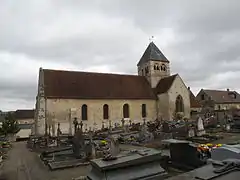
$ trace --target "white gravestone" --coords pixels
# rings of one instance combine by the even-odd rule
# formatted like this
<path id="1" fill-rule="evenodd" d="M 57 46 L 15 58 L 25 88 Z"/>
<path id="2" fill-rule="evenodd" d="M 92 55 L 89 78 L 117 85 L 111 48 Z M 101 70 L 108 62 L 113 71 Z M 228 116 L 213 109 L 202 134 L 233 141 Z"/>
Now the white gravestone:
<path id="1" fill-rule="evenodd" d="M 205 131 L 202 118 L 200 116 L 197 121 L 197 136 L 201 136 L 205 134 Z"/>

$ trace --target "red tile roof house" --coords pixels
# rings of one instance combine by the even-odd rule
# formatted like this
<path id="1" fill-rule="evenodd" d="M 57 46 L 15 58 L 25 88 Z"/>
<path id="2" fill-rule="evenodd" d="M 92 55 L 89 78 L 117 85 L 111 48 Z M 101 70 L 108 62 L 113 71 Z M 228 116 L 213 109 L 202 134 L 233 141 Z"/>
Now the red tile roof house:
<path id="1" fill-rule="evenodd" d="M 14 115 L 19 125 L 20 131 L 16 134 L 16 138 L 19 139 L 21 139 L 28 138 L 30 134 L 32 134 L 34 127 L 34 118 L 35 110 L 33 109 L 19 109 L 14 112 Z"/>
<path id="2" fill-rule="evenodd" d="M 219 120 L 223 119 L 225 115 L 229 114 L 228 113 L 232 114 L 231 113 L 230 111 L 234 109 L 240 109 L 240 95 L 238 92 L 229 90 L 230 89 L 224 90 L 217 90 L 201 89 L 199 93 L 197 94 L 196 99 L 202 104 L 203 110 L 204 112 L 208 114 L 208 112 L 212 114 L 213 113 L 215 114 L 218 119 Z"/>
<path id="3" fill-rule="evenodd" d="M 44 69 L 40 68 L 39 72 L 38 91 L 36 102 L 36 116 L 35 120 L 36 126 L 36 134 L 42 135 L 47 132 L 56 135 L 56 128 L 58 123 L 60 123 L 60 127 L 63 133 L 72 133 L 74 117 L 79 121 L 84 123 L 83 129 L 97 129 L 103 126 L 109 126 L 109 122 L 113 125 L 116 123 L 121 124 L 121 119 L 130 120 L 133 122 L 141 122 L 144 117 L 148 122 L 157 118 L 169 120 L 172 119 L 175 112 L 181 112 L 185 117 L 190 118 L 190 92 L 178 74 L 170 75 L 170 62 L 152 41 L 148 46 L 137 65 L 138 71 L 138 75 L 129 75 L 83 72 Z"/>

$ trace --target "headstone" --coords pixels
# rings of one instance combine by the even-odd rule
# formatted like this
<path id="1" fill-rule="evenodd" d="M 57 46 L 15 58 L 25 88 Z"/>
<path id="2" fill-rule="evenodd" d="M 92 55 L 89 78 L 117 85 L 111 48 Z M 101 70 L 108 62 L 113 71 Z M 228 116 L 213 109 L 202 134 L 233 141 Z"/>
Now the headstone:
<path id="1" fill-rule="evenodd" d="M 132 126 L 132 122 L 130 118 L 129 122 L 130 126 Z"/>
<path id="2" fill-rule="evenodd" d="M 104 121 L 102 121 L 102 131 L 105 127 L 104 126 Z"/>
<path id="3" fill-rule="evenodd" d="M 85 141 L 82 131 L 76 131 L 78 132 L 74 135 L 73 142 L 73 151 L 76 158 L 81 158 L 83 156 L 83 152 L 82 152 L 85 145 Z"/>
<path id="4" fill-rule="evenodd" d="M 162 126 L 162 130 L 163 132 L 168 133 L 170 132 L 169 124 L 167 122 L 163 122 Z"/>
<path id="5" fill-rule="evenodd" d="M 189 128 L 188 133 L 188 137 L 190 138 L 195 136 L 195 132 L 193 128 Z"/>
<path id="6" fill-rule="evenodd" d="M 201 136 L 205 134 L 205 131 L 202 118 L 200 117 L 198 117 L 197 124 L 197 136 Z"/>
<path id="7" fill-rule="evenodd" d="M 115 140 L 111 135 L 109 138 L 109 144 L 110 152 L 111 156 L 117 156 L 118 155 L 120 151 L 119 144 L 118 140 Z"/>

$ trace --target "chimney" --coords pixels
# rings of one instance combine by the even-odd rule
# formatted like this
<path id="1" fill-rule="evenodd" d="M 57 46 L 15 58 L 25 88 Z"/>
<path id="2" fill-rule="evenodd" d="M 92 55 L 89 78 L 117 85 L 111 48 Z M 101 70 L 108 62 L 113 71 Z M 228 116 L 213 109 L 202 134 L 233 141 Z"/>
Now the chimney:
<path id="1" fill-rule="evenodd" d="M 188 90 L 190 90 L 190 87 L 188 87 Z"/>
<path id="2" fill-rule="evenodd" d="M 229 92 L 229 88 L 227 88 L 228 93 Z"/>

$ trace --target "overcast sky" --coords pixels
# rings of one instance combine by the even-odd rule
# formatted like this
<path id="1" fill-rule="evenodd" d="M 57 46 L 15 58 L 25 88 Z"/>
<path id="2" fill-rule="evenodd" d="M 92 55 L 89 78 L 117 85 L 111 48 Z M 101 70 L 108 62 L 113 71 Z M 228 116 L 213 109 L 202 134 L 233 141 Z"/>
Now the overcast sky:
<path id="1" fill-rule="evenodd" d="M 240 0 L 234 0 L 107 0 L 0 0 L 0 110 L 12 110 L 26 108 L 34 108 L 39 67 L 47 68 L 77 70 L 136 74 L 136 65 L 149 42 L 149 37 L 155 36 L 154 42 L 171 62 L 171 72 L 180 74 L 188 87 L 189 85 L 195 94 L 202 88 L 215 89 L 231 89 L 240 90 L 239 80 L 240 62 Z"/>

